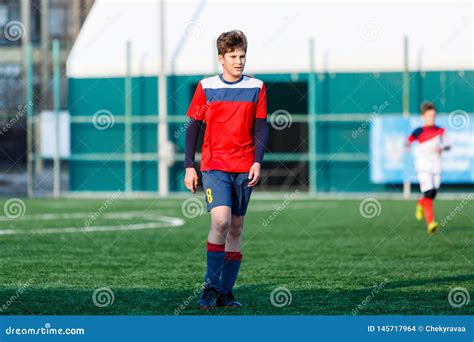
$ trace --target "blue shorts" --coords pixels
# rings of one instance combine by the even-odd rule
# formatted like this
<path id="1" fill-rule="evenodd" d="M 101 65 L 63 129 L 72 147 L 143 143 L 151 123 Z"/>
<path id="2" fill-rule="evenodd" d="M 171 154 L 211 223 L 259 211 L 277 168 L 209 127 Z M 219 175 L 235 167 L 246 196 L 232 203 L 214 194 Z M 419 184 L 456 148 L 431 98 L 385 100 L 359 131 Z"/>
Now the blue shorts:
<path id="1" fill-rule="evenodd" d="M 219 206 L 227 206 L 231 208 L 232 215 L 241 216 L 245 215 L 250 199 L 252 188 L 248 186 L 249 181 L 248 177 L 249 173 L 236 173 L 213 170 L 202 172 L 202 177 L 208 213 L 213 208 Z"/>

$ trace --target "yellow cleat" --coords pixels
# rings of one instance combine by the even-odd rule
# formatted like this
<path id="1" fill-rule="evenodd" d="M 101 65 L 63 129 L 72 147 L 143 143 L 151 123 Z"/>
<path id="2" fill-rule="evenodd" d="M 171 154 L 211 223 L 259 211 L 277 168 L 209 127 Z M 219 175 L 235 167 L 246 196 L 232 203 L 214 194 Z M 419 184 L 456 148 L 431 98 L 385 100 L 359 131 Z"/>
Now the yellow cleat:
<path id="1" fill-rule="evenodd" d="M 419 204 L 417 204 L 416 209 L 416 218 L 418 221 L 422 221 L 423 219 L 423 207 Z"/>
<path id="2" fill-rule="evenodd" d="M 434 221 L 429 224 L 428 224 L 427 228 L 428 234 L 432 234 L 439 228 L 439 224 L 435 221 Z"/>

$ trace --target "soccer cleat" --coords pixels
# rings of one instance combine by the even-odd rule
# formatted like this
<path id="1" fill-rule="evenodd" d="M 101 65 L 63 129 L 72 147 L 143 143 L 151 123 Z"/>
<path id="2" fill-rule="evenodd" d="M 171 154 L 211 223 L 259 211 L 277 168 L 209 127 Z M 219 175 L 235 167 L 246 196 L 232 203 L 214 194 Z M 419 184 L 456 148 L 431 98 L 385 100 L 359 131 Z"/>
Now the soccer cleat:
<path id="1" fill-rule="evenodd" d="M 217 300 L 217 306 L 220 307 L 231 308 L 235 308 L 242 307 L 242 305 L 239 301 L 235 300 L 235 298 L 232 292 L 230 292 L 230 293 L 222 295 L 219 296 Z"/>
<path id="2" fill-rule="evenodd" d="M 211 287 L 209 288 L 205 288 L 202 293 L 200 298 L 198 301 L 198 305 L 199 309 L 206 310 L 213 309 L 216 305 L 217 298 L 219 297 L 219 293 L 217 289 Z"/>
<path id="3" fill-rule="evenodd" d="M 439 224 L 435 221 L 434 221 L 430 223 L 429 223 L 427 227 L 428 234 L 432 234 L 433 233 L 439 228 Z"/>
<path id="4" fill-rule="evenodd" d="M 423 206 L 421 204 L 417 204 L 416 209 L 416 218 L 418 221 L 422 221 L 423 219 Z"/>

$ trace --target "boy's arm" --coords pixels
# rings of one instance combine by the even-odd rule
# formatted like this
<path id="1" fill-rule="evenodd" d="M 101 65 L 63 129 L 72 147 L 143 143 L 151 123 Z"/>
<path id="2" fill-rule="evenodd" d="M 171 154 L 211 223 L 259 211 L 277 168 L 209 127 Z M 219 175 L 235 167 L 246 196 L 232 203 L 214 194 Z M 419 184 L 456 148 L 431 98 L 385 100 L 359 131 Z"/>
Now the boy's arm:
<path id="1" fill-rule="evenodd" d="M 267 119 L 257 118 L 255 122 L 254 135 L 255 151 L 254 158 L 254 162 L 262 164 L 266 145 L 268 140 L 268 128 Z"/>
<path id="2" fill-rule="evenodd" d="M 185 153 L 184 168 L 196 168 L 195 161 L 195 154 L 198 137 L 201 130 L 203 121 L 201 120 L 196 120 L 191 118 L 186 129 L 185 144 Z"/>
<path id="3" fill-rule="evenodd" d="M 255 147 L 254 158 L 254 163 L 251 168 L 249 172 L 249 181 L 248 185 L 251 187 L 257 184 L 260 178 L 261 166 L 263 159 L 265 148 L 268 138 L 267 110 L 267 104 L 265 84 L 262 84 L 262 88 L 260 90 L 255 114 L 254 133 L 254 143 Z"/>
<path id="4" fill-rule="evenodd" d="M 441 142 L 441 151 L 448 151 L 451 149 L 451 145 L 448 138 L 446 137 L 446 133 L 444 129 L 445 128 L 440 128 L 441 130 L 441 136 L 440 134 Z"/>
<path id="5" fill-rule="evenodd" d="M 254 161 L 262 164 L 266 145 L 268 140 L 268 135 L 267 112 L 267 102 L 266 89 L 264 84 L 262 84 L 262 88 L 260 89 L 255 116 L 254 137 L 255 150 Z"/>
<path id="6" fill-rule="evenodd" d="M 188 126 L 186 129 L 185 148 L 185 156 L 184 165 L 186 169 L 186 172 L 184 181 L 185 185 L 190 191 L 195 192 L 197 187 L 198 179 L 197 173 L 195 169 L 195 154 L 198 136 L 201 129 L 207 108 L 206 97 L 200 82 L 197 87 L 189 108 L 187 114 L 190 119 Z"/>
<path id="7" fill-rule="evenodd" d="M 409 148 L 414 141 L 417 140 L 417 139 L 421 132 L 421 128 L 418 128 L 414 130 L 407 139 L 406 143 L 405 144 L 406 148 Z"/>
<path id="8" fill-rule="evenodd" d="M 200 132 L 207 108 L 206 97 L 200 81 L 194 93 L 194 95 L 186 115 L 190 118 L 190 120 L 186 129 L 185 148 L 185 157 L 184 164 L 185 168 L 195 167 L 195 155 L 197 140 Z"/>

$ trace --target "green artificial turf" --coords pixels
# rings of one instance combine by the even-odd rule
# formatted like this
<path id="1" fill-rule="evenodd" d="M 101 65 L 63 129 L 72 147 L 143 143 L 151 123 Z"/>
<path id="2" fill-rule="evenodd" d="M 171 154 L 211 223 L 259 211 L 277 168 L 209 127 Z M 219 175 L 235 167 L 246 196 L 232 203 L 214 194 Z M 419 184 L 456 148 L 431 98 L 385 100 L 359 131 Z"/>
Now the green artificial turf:
<path id="1" fill-rule="evenodd" d="M 360 200 L 252 200 L 245 224 L 243 248 L 244 259 L 234 295 L 245 305 L 242 309 L 217 309 L 207 313 L 196 309 L 196 302 L 205 269 L 205 245 L 210 219 L 207 213 L 194 218 L 186 218 L 182 212 L 182 200 L 114 200 L 89 226 L 106 225 L 122 227 L 122 231 L 37 234 L 43 229 L 66 227 L 84 227 L 87 217 L 104 206 L 104 200 L 69 199 L 65 200 L 40 199 L 24 200 L 25 210 L 23 217 L 0 221 L 0 230 L 21 230 L 22 234 L 0 235 L 0 314 L 13 315 L 167 315 L 226 314 L 267 315 L 396 315 L 462 315 L 474 313 L 473 300 L 458 308 L 449 304 L 448 295 L 451 289 L 461 286 L 474 296 L 474 201 L 462 203 L 462 198 L 453 201 L 435 200 L 437 220 L 450 216 L 451 220 L 433 236 L 427 236 L 424 223 L 417 222 L 414 217 L 414 202 L 379 200 L 378 216 L 367 218 L 360 214 Z M 183 226 L 129 231 L 126 226 L 148 221 L 139 215 L 127 219 L 104 215 L 137 211 L 185 219 Z M 93 291 L 106 287 L 113 292 L 113 304 L 105 295 L 102 299 L 108 305 L 101 307 L 93 303 Z M 33 214 L 65 213 L 61 216 L 29 219 Z M 283 294 L 276 296 L 272 305 L 271 294 L 281 288 Z M 7 198 L 0 201 L 0 208 L 4 208 Z M 69 219 L 70 213 L 83 213 Z"/>

